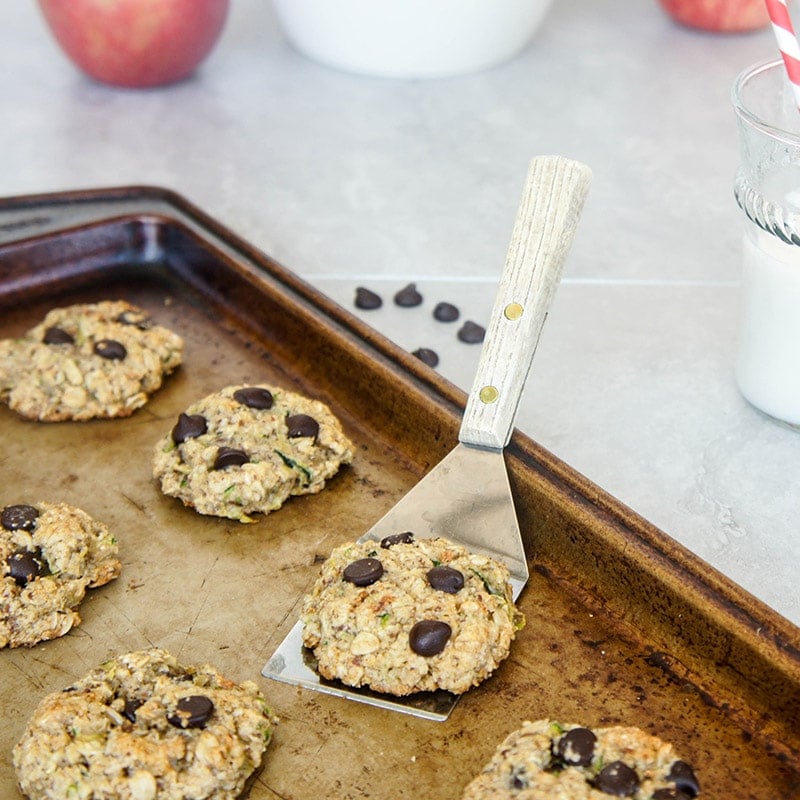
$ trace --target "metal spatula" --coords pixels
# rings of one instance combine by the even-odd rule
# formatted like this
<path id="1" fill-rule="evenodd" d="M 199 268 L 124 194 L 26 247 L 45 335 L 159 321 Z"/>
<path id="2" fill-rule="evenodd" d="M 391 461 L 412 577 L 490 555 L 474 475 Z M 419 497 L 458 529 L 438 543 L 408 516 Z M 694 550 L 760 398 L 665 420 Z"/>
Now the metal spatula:
<path id="1" fill-rule="evenodd" d="M 530 365 L 583 207 L 592 172 L 585 164 L 554 155 L 532 159 L 473 386 L 468 398 L 456 447 L 359 540 L 379 540 L 388 535 L 411 531 L 419 538 L 441 536 L 504 562 L 509 567 L 515 600 L 529 577 L 527 562 L 517 520 L 503 454 L 512 433 L 515 416 Z M 443 691 L 396 698 L 322 679 L 315 670 L 313 655 L 302 646 L 302 624 L 298 621 L 261 672 L 264 676 L 350 699 L 437 720 L 446 719 L 458 697 Z"/>

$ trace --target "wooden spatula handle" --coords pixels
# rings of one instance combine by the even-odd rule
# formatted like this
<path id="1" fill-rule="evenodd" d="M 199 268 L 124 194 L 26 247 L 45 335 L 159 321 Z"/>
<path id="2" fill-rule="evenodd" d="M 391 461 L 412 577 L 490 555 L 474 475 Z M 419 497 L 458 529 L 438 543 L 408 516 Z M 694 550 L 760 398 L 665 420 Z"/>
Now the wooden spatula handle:
<path id="1" fill-rule="evenodd" d="M 591 179 L 591 170 L 585 164 L 559 156 L 543 156 L 531 161 L 496 299 L 488 326 L 475 380 L 469 396 L 459 436 L 463 443 L 502 450 L 510 439 L 518 406 L 540 335 L 574 235 Z"/>

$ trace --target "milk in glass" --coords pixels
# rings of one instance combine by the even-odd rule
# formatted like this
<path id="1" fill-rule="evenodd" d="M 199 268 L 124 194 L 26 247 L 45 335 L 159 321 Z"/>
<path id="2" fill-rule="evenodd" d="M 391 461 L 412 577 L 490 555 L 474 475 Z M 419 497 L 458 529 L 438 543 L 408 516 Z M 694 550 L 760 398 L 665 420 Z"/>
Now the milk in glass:
<path id="1" fill-rule="evenodd" d="M 776 236 L 750 224 L 744 236 L 743 257 L 741 326 L 735 373 L 740 391 L 747 400 L 767 414 L 794 425 L 800 425 L 800 246 L 785 243 Z"/>

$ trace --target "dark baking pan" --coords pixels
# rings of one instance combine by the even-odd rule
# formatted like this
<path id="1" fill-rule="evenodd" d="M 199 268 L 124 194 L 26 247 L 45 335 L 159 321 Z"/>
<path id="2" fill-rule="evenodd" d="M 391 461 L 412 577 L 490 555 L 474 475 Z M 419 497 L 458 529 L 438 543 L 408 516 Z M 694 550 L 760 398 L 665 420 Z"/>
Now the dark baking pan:
<path id="1" fill-rule="evenodd" d="M 65 500 L 109 524 L 121 543 L 122 577 L 88 595 L 81 609 L 83 623 L 66 636 L 34 648 L 0 651 L 0 797 L 16 796 L 9 752 L 42 694 L 62 688 L 111 655 L 152 645 L 165 646 L 187 663 L 211 662 L 234 680 L 257 680 L 282 718 L 264 768 L 250 791 L 255 798 L 458 798 L 467 781 L 488 761 L 497 743 L 524 720 L 548 717 L 590 725 L 632 724 L 669 740 L 695 768 L 708 798 L 800 799 L 800 631 L 518 431 L 505 453 L 532 577 L 519 602 L 529 622 L 495 676 L 464 696 L 446 723 L 431 722 L 264 680 L 259 670 L 296 620 L 298 605 L 332 546 L 358 537 L 455 445 L 465 397 L 461 391 L 180 197 L 161 189 L 135 187 L 0 200 L 0 337 L 19 335 L 55 305 L 120 297 L 139 304 L 186 338 L 185 363 L 145 407 L 126 420 L 37 425 L 0 408 L 0 504 Z M 356 444 L 357 458 L 320 495 L 293 499 L 283 508 L 251 525 L 204 517 L 161 495 L 149 474 L 153 445 L 190 402 L 231 382 L 273 382 L 322 399 L 336 412 Z"/>

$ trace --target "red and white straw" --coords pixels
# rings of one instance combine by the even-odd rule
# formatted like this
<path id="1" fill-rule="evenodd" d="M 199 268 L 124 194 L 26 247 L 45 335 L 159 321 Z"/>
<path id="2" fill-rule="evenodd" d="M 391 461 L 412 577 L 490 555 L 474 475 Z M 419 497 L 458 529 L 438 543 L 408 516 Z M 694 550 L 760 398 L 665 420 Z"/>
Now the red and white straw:
<path id="1" fill-rule="evenodd" d="M 788 78 L 793 90 L 796 103 L 800 109 L 800 47 L 789 12 L 786 0 L 765 0 L 777 44 L 785 66 Z"/>

